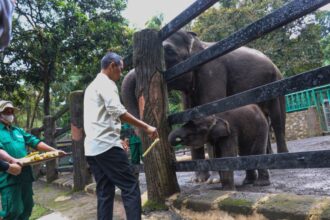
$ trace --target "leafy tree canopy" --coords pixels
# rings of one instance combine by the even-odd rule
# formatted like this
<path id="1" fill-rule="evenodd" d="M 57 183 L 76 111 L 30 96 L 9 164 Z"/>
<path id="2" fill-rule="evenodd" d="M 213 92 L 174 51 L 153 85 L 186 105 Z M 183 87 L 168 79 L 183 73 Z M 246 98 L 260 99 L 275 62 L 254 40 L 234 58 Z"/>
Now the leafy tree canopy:
<path id="1" fill-rule="evenodd" d="M 1 56 L 0 69 L 0 92 L 0 98 L 14 99 L 15 94 L 31 84 L 35 90 L 42 92 L 44 96 L 41 100 L 44 106 L 44 113 L 49 114 L 50 96 L 54 100 L 52 107 L 60 106 L 66 99 L 69 92 L 75 89 L 84 89 L 100 69 L 100 59 L 109 49 L 125 55 L 128 47 L 131 43 L 132 30 L 128 28 L 127 21 L 121 16 L 121 12 L 126 6 L 127 0 L 26 0 L 17 2 L 13 27 L 13 39 L 11 44 Z M 20 95 L 16 100 L 18 104 L 23 104 L 26 97 Z"/>
<path id="2" fill-rule="evenodd" d="M 323 55 L 321 49 L 320 42 L 322 35 L 322 30 L 325 26 L 320 23 L 316 12 L 295 21 L 285 26 L 274 31 L 259 39 L 248 44 L 247 46 L 260 50 L 270 57 L 279 68 L 285 76 L 290 76 L 296 74 L 318 67 L 322 65 Z M 227 37 L 234 32 L 259 19 L 282 6 L 289 1 L 280 0 L 276 1 L 270 0 L 239 0 L 235 1 L 221 1 L 221 8 L 211 8 L 198 18 L 194 24 L 193 29 L 200 37 L 203 41 L 218 41 Z"/>

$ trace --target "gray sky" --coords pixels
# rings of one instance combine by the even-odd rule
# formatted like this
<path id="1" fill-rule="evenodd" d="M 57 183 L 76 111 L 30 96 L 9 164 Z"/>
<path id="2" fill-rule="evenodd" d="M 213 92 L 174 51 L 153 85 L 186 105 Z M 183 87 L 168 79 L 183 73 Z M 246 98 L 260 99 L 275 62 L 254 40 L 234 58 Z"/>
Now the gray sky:
<path id="1" fill-rule="evenodd" d="M 169 22 L 185 9 L 195 2 L 195 0 L 128 0 L 128 5 L 126 9 L 123 13 L 123 16 L 128 19 L 132 27 L 135 27 L 139 29 L 143 29 L 146 22 L 153 16 L 162 13 L 164 14 L 164 22 L 167 23 Z M 321 9 L 330 10 L 330 4 L 328 4 Z"/>
<path id="2" fill-rule="evenodd" d="M 128 0 L 128 5 L 125 11 L 123 12 L 123 16 L 128 19 L 132 26 L 140 29 L 144 28 L 144 24 L 153 16 L 162 13 L 164 14 L 164 22 L 167 23 L 177 16 L 181 12 L 195 2 L 195 0 Z"/>

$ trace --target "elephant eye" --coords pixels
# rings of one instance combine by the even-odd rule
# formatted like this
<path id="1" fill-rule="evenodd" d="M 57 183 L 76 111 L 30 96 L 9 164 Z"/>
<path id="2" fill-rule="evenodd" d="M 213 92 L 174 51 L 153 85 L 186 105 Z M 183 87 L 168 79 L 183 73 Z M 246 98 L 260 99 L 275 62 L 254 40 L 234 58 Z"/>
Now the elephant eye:
<path id="1" fill-rule="evenodd" d="M 165 54 L 168 56 L 176 56 L 177 54 L 175 50 L 170 47 L 165 47 Z"/>

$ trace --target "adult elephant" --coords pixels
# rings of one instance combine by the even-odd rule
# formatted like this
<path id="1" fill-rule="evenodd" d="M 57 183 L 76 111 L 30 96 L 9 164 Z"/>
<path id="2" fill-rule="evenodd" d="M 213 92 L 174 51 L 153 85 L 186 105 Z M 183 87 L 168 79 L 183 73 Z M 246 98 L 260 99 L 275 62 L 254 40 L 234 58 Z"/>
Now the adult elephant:
<path id="1" fill-rule="evenodd" d="M 168 83 L 168 89 L 173 89 L 182 91 L 184 98 L 185 108 L 189 108 L 204 104 L 259 86 L 282 79 L 281 73 L 269 58 L 259 51 L 245 47 L 241 47 L 225 55 L 200 66 Z M 214 43 L 200 41 L 194 33 L 182 31 L 178 31 L 163 42 L 165 56 L 166 68 L 169 68 L 197 53 L 198 53 L 213 45 Z M 283 96 L 278 98 L 258 104 L 269 119 L 275 134 L 278 152 L 288 152 L 285 139 L 285 101 Z M 121 91 L 123 103 L 132 114 L 138 116 L 137 102 L 135 94 L 135 86 L 136 80 L 134 70 L 131 70 L 126 76 L 122 84 Z M 192 150 L 192 159 L 201 159 L 205 158 L 203 145 L 200 148 Z M 197 172 L 196 179 L 200 181 L 204 181 L 209 177 L 208 173 L 202 172 Z"/>

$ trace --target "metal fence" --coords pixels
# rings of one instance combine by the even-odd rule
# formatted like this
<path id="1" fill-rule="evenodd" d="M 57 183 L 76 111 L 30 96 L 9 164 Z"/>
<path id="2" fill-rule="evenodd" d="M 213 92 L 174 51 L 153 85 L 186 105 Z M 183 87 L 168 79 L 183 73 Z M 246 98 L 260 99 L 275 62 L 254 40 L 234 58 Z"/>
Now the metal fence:
<path id="1" fill-rule="evenodd" d="M 170 81 L 196 67 L 204 64 L 212 60 L 228 53 L 252 41 L 307 14 L 314 11 L 330 2 L 330 0 L 294 0 L 264 17 L 234 33 L 227 38 L 218 42 L 214 45 L 178 64 L 167 70 L 164 74 L 166 81 Z M 261 102 L 273 99 L 277 97 L 307 89 L 328 84 L 330 83 L 330 66 L 326 66 L 262 86 L 219 100 L 177 113 L 171 115 L 167 118 L 170 124 L 176 124 L 218 113 L 236 108 L 244 105 Z M 273 169 L 301 168 L 330 167 L 330 151 L 320 151 L 316 152 L 284 153 L 273 155 L 265 155 L 231 158 L 225 158 L 179 162 L 176 163 L 176 171 L 182 171 L 232 170 L 243 169 L 258 169 L 262 168 Z M 198 0 L 162 29 L 159 34 L 163 40 L 182 27 L 211 6 L 218 1 L 204 0 Z M 316 97 L 321 95 L 316 92 Z"/>
<path id="2" fill-rule="evenodd" d="M 324 100 L 330 100 L 330 84 L 324 86 L 312 88 L 313 89 L 308 89 L 303 91 L 292 93 L 285 96 L 286 98 L 286 112 L 292 112 L 306 110 L 310 107 L 314 106 L 315 107 L 321 107 L 324 102 Z"/>

